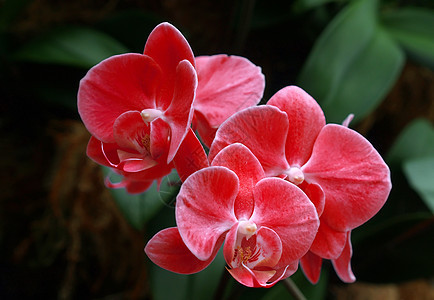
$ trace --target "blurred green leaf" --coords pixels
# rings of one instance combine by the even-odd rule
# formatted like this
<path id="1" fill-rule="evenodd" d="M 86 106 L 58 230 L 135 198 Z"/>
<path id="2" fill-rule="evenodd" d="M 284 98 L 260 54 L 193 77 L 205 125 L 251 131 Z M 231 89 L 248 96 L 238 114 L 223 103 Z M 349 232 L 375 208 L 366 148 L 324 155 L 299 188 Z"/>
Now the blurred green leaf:
<path id="1" fill-rule="evenodd" d="M 382 15 L 382 22 L 385 28 L 396 41 L 408 52 L 410 56 L 422 63 L 434 68 L 434 11 L 426 8 L 403 8 L 401 9 L 388 11 Z"/>
<path id="2" fill-rule="evenodd" d="M 191 296 L 189 289 L 190 288 L 191 280 L 190 276 L 174 273 L 161 268 L 151 263 L 150 274 L 151 292 L 153 300 L 165 300 L 169 299 L 174 300 L 189 300 Z"/>
<path id="3" fill-rule="evenodd" d="M 416 119 L 406 126 L 389 151 L 386 157 L 387 162 L 392 165 L 401 165 L 405 160 L 425 157 L 434 156 L 434 128 L 428 120 L 424 119 Z"/>
<path id="4" fill-rule="evenodd" d="M 69 27 L 54 30 L 44 35 L 40 36 L 34 40 L 26 44 L 15 53 L 14 58 L 18 60 L 42 63 L 67 65 L 86 68 L 90 68 L 104 59 L 114 55 L 129 52 L 121 43 L 102 32 L 87 28 L 79 27 Z"/>
<path id="5" fill-rule="evenodd" d="M 408 160 L 404 162 L 403 168 L 407 178 L 410 184 L 418 193 L 430 210 L 434 213 L 434 156 L 428 157 Z"/>
<path id="6" fill-rule="evenodd" d="M 158 190 L 156 181 L 146 192 L 139 194 L 134 194 L 134 195 L 127 193 L 125 189 L 110 189 L 116 203 L 128 222 L 135 228 L 139 230 L 143 229 L 146 222 L 156 215 L 163 206 L 173 205 L 171 202 L 176 195 L 179 189 L 177 182 L 179 182 L 179 178 L 175 170 L 172 173 L 164 177 Z M 110 174 L 111 170 L 106 167 L 102 167 L 106 176 L 115 177 L 120 176 L 116 174 Z"/>
<path id="7" fill-rule="evenodd" d="M 404 62 L 404 56 L 402 52 L 387 35 L 379 28 L 375 33 L 374 37 L 358 56 L 353 63 L 349 65 L 339 83 L 339 88 L 336 90 L 334 95 L 329 95 L 326 102 L 324 102 L 323 109 L 329 121 L 340 123 L 350 113 L 354 113 L 356 122 L 368 114 L 375 109 L 393 85 L 401 72 Z"/>
<path id="8" fill-rule="evenodd" d="M 362 118 L 376 107 L 394 83 L 401 70 L 404 61 L 404 57 L 401 51 L 381 28 L 377 27 L 377 0 L 358 0 L 352 2 L 334 18 L 317 40 L 300 74 L 299 85 L 314 97 L 321 105 L 329 122 L 341 123 L 349 113 L 354 113 L 356 122 Z"/>

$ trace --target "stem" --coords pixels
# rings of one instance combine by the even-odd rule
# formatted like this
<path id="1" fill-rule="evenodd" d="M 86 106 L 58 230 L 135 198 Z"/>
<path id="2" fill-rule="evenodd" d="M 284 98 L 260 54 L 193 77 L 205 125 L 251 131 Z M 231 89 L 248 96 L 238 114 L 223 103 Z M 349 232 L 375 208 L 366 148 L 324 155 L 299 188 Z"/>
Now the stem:
<path id="1" fill-rule="evenodd" d="M 305 296 L 302 293 L 295 283 L 289 278 L 285 278 L 287 279 L 282 280 L 282 282 L 286 289 L 287 289 L 294 299 L 299 300 L 306 300 Z"/>

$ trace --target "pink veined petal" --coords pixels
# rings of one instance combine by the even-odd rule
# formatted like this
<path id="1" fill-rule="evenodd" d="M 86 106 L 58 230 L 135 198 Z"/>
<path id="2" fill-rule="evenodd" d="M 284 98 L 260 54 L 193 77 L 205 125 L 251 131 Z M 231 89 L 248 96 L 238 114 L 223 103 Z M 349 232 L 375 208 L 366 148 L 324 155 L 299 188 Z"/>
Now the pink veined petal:
<path id="1" fill-rule="evenodd" d="M 209 166 L 208 160 L 205 151 L 202 146 L 200 142 L 197 138 L 192 129 L 189 129 L 187 134 L 176 154 L 173 161 L 176 169 L 182 182 L 185 181 L 190 175 L 197 171 L 201 169 Z"/>
<path id="2" fill-rule="evenodd" d="M 92 135 L 88 143 L 86 151 L 87 156 L 93 160 L 98 164 L 111 167 L 112 165 L 107 159 L 102 150 L 103 144 L 102 146 L 102 142 L 97 139 L 93 136 Z M 112 149 L 113 152 L 117 152 L 116 151 L 118 147 L 115 143 L 110 143 L 112 144 L 106 144 L 106 147 Z"/>
<path id="3" fill-rule="evenodd" d="M 315 143 L 311 158 L 302 168 L 307 181 L 320 185 L 326 196 L 324 211 L 321 217 L 329 226 L 337 231 L 347 231 L 359 226 L 376 214 L 386 201 L 391 188 L 390 173 L 388 168 L 379 154 L 365 138 L 356 132 L 341 125 L 328 124 L 321 131 Z"/>
<path id="4" fill-rule="evenodd" d="M 119 116 L 116 120 L 113 126 L 114 137 L 116 142 L 120 148 L 129 149 L 134 150 L 140 153 L 145 153 L 149 154 L 150 141 L 149 139 L 150 131 L 149 127 L 143 120 L 141 116 L 139 111 L 127 111 Z"/>
<path id="5" fill-rule="evenodd" d="M 205 56 L 196 57 L 196 66 L 198 77 L 198 85 L 197 94 L 194 106 L 195 110 L 200 112 L 208 122 L 211 128 L 216 128 L 228 118 L 236 112 L 248 107 L 258 104 L 263 95 L 265 84 L 265 79 L 260 67 L 256 66 L 247 59 L 239 56 L 229 56 L 223 55 Z"/>
<path id="6" fill-rule="evenodd" d="M 351 233 L 349 230 L 348 235 L 347 242 L 343 250 L 341 255 L 336 259 L 332 260 L 332 263 L 335 270 L 337 274 L 342 281 L 346 283 L 351 283 L 355 281 L 356 279 L 352 271 L 351 267 L 352 247 L 350 239 Z"/>
<path id="7" fill-rule="evenodd" d="M 197 85 L 197 79 L 195 70 L 189 61 L 185 60 L 180 62 L 176 70 L 175 86 L 172 101 L 170 105 L 164 113 L 164 118 L 169 125 L 171 130 L 170 141 L 170 146 L 168 154 L 167 163 L 171 162 L 191 125 L 193 114 L 193 102 Z"/>
<path id="8" fill-rule="evenodd" d="M 280 90 L 270 98 L 266 105 L 272 105 L 287 113 L 289 124 L 289 128 L 285 148 L 287 160 L 290 166 L 294 166 L 301 167 L 309 158 L 316 138 L 320 131 L 325 125 L 325 118 L 323 112 L 318 104 L 312 97 L 299 87 L 293 86 L 289 86 Z"/>
<path id="9" fill-rule="evenodd" d="M 228 146 L 221 150 L 215 157 L 212 163 L 213 166 L 223 166 L 235 172 L 239 180 L 239 191 L 234 206 L 235 215 L 239 220 L 243 218 L 245 219 L 249 219 L 253 211 L 254 204 L 253 197 L 253 189 L 258 181 L 265 177 L 265 174 L 259 161 L 247 147 L 240 143 L 236 143 Z"/>
<path id="10" fill-rule="evenodd" d="M 309 251 L 300 259 L 300 264 L 303 271 L 306 277 L 312 284 L 316 284 L 318 281 L 320 277 L 321 270 L 322 264 L 322 258 L 319 256 Z"/>
<path id="11" fill-rule="evenodd" d="M 103 142 L 110 143 L 114 143 L 113 129 L 113 125 L 116 119 L 124 112 L 134 110 L 140 111 L 146 108 L 155 108 L 155 101 L 159 96 L 160 84 L 162 81 L 161 69 L 150 57 L 139 54 L 130 53 L 110 57 L 90 69 L 80 83 L 78 94 L 78 110 L 83 122 L 90 133 Z"/>
<path id="12" fill-rule="evenodd" d="M 171 102 L 175 87 L 176 75 L 176 69 L 179 63 L 183 60 L 188 60 L 194 68 L 195 62 L 194 55 L 187 41 L 180 31 L 172 25 L 166 22 L 164 22 L 155 27 L 153 31 L 150 34 L 145 45 L 144 54 L 152 57 L 161 68 L 164 75 L 162 82 L 161 98 L 157 99 L 157 106 L 163 110 L 167 109 Z"/>
<path id="13" fill-rule="evenodd" d="M 206 268 L 214 259 L 222 243 L 222 239 L 217 243 L 214 248 L 211 256 L 205 261 L 199 259 L 193 255 L 183 242 L 176 227 L 172 227 L 163 230 L 157 233 L 147 244 L 145 248 L 145 252 L 152 262 L 165 269 L 174 272 L 182 274 L 191 274 L 196 273 Z"/>
<path id="14" fill-rule="evenodd" d="M 157 160 L 163 159 L 166 164 L 166 158 L 169 150 L 170 144 L 170 132 L 171 132 L 169 124 L 162 119 L 161 118 L 157 118 L 150 123 L 150 153 L 153 158 Z"/>
<path id="15" fill-rule="evenodd" d="M 255 208 L 250 220 L 259 226 L 265 226 L 275 231 L 282 241 L 282 256 L 276 268 L 281 268 L 301 258 L 309 249 L 314 239 L 318 229 L 319 222 L 315 207 L 303 192 L 296 186 L 286 181 L 279 178 L 265 178 L 258 182 L 254 189 L 254 194 Z"/>
<path id="16" fill-rule="evenodd" d="M 177 197 L 175 214 L 179 232 L 185 244 L 195 256 L 202 260 L 207 260 L 211 255 L 217 241 L 224 234 L 237 222 L 233 210 L 234 201 L 238 192 L 238 179 L 235 173 L 224 167 L 209 167 L 200 170 L 189 176 L 183 184 Z"/>
<path id="17" fill-rule="evenodd" d="M 259 106 L 247 108 L 235 114 L 224 122 L 217 131 L 215 138 L 211 146 L 209 157 L 211 163 L 218 152 L 228 145 L 235 143 L 241 143 L 248 147 L 260 162 L 267 176 L 274 176 L 279 174 L 284 170 L 288 169 L 288 165 L 285 157 L 285 146 L 286 136 L 288 129 L 288 120 L 286 114 L 273 106 Z"/>
<path id="18" fill-rule="evenodd" d="M 322 215 L 324 209 L 325 201 L 325 197 L 324 193 L 322 189 L 318 184 L 312 183 L 308 183 L 304 180 L 299 186 L 308 197 L 315 206 L 316 209 L 319 217 Z"/>
<path id="19" fill-rule="evenodd" d="M 323 258 L 328 259 L 332 259 L 336 258 L 340 256 L 347 240 L 347 232 L 342 232 L 336 231 L 329 227 L 326 222 L 325 222 L 320 219 L 320 224 L 317 235 L 314 240 L 310 249 L 311 252 Z"/>

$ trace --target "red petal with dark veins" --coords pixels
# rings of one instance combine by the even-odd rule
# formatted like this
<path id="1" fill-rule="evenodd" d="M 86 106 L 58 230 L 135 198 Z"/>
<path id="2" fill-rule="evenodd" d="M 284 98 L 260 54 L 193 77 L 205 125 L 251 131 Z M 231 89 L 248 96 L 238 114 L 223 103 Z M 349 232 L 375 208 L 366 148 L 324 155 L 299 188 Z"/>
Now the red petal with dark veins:
<path id="1" fill-rule="evenodd" d="M 347 231 L 359 226 L 376 214 L 386 201 L 391 188 L 390 175 L 389 169 L 379 154 L 365 138 L 356 132 L 341 125 L 328 124 L 321 131 L 315 143 L 311 158 L 302 169 L 307 180 L 320 185 L 324 192 L 326 197 L 324 210 L 321 218 L 332 228 L 337 231 Z"/>
<path id="2" fill-rule="evenodd" d="M 336 259 L 332 260 L 332 263 L 335 270 L 337 274 L 342 281 L 346 283 L 351 283 L 355 281 L 356 279 L 352 271 L 351 267 L 352 247 L 350 239 L 351 233 L 349 230 L 347 241 L 341 255 Z"/>
<path id="3" fill-rule="evenodd" d="M 164 119 L 170 127 L 171 131 L 170 142 L 170 146 L 168 154 L 167 163 L 171 162 L 177 151 L 181 143 L 190 127 L 193 116 L 193 102 L 197 85 L 197 79 L 195 70 L 189 61 L 185 60 L 180 62 L 176 70 L 176 76 L 173 97 L 170 105 L 164 113 Z"/>
<path id="4" fill-rule="evenodd" d="M 289 167 L 286 160 L 284 147 L 285 147 L 286 136 L 288 129 L 288 120 L 286 114 L 277 108 L 272 106 L 259 106 L 246 109 L 235 114 L 224 122 L 217 131 L 216 136 L 211 146 L 209 157 L 210 163 L 219 151 L 230 144 L 237 143 L 241 143 L 248 147 L 260 162 L 267 176 L 273 176 L 278 175 Z"/>
<path id="5" fill-rule="evenodd" d="M 266 104 L 275 106 L 287 113 L 289 122 L 289 128 L 286 143 L 286 157 L 290 166 L 294 166 L 301 167 L 309 158 L 316 138 L 320 131 L 325 125 L 325 118 L 323 112 L 318 104 L 312 97 L 299 87 L 293 86 L 289 86 L 280 90 L 274 95 L 270 99 Z"/>
<path id="6" fill-rule="evenodd" d="M 187 41 L 180 31 L 172 25 L 166 22 L 164 22 L 155 27 L 153 31 L 150 34 L 145 45 L 144 54 L 152 57 L 161 68 L 164 75 L 162 82 L 161 98 L 157 99 L 157 107 L 165 111 L 170 104 L 174 91 L 174 87 L 177 75 L 176 73 L 176 69 L 179 63 L 183 60 L 188 60 L 194 68 L 195 64 L 195 61 L 193 53 Z"/>
<path id="7" fill-rule="evenodd" d="M 162 79 L 161 69 L 151 58 L 144 55 L 130 53 L 110 57 L 90 69 L 84 78 L 80 81 L 80 85 L 78 93 L 78 111 L 86 127 L 92 135 L 103 142 L 110 143 L 114 143 L 113 129 L 113 125 L 116 119 L 124 112 L 135 110 L 140 111 L 146 108 L 155 108 L 155 100 L 159 97 L 158 93 Z"/>
<path id="8" fill-rule="evenodd" d="M 215 246 L 219 238 L 225 234 L 237 221 L 234 215 L 233 207 L 238 191 L 238 179 L 235 173 L 224 167 L 209 167 L 200 170 L 189 176 L 183 184 L 177 197 L 175 214 L 179 232 L 185 244 L 195 256 L 202 260 L 206 260 L 210 257 Z"/>
<path id="9" fill-rule="evenodd" d="M 281 268 L 301 258 L 309 249 L 316 235 L 319 224 L 318 218 L 315 207 L 305 194 L 296 186 L 286 181 L 279 178 L 265 178 L 258 182 L 254 189 L 254 194 L 255 208 L 250 220 L 259 226 L 265 226 L 275 231 L 282 241 L 282 257 L 276 268 Z"/>
<path id="10" fill-rule="evenodd" d="M 209 166 L 208 160 L 205 152 L 200 142 L 197 138 L 192 129 L 189 129 L 187 134 L 176 154 L 173 161 L 176 169 L 182 182 L 185 181 L 190 175 L 197 171 L 201 169 Z"/>
<path id="11" fill-rule="evenodd" d="M 260 68 L 251 63 L 248 59 L 237 56 L 216 55 L 212 56 L 204 56 L 196 57 L 196 66 L 198 77 L 198 85 L 197 94 L 194 106 L 195 110 L 200 112 L 205 118 L 211 128 L 216 128 L 228 118 L 235 113 L 245 108 L 258 104 L 262 97 L 265 85 L 265 79 Z"/>
<path id="12" fill-rule="evenodd" d="M 309 251 L 306 255 L 301 258 L 300 262 L 303 272 L 308 280 L 313 284 L 316 284 L 318 281 L 320 276 L 322 264 L 322 258 L 319 256 Z"/>
<path id="13" fill-rule="evenodd" d="M 172 227 L 163 230 L 157 233 L 147 244 L 145 248 L 145 251 L 150 260 L 159 266 L 170 271 L 182 274 L 192 274 L 201 271 L 209 265 L 215 257 L 222 243 L 221 239 L 215 246 L 210 257 L 206 260 L 200 260 L 190 252 L 184 243 L 176 227 Z"/>
<path id="14" fill-rule="evenodd" d="M 247 147 L 239 143 L 235 143 L 226 147 L 216 155 L 212 163 L 213 166 L 223 166 L 235 172 L 239 179 L 239 191 L 234 206 L 235 216 L 239 219 L 249 219 L 253 211 L 254 206 L 253 195 L 253 191 L 254 187 L 258 181 L 265 177 L 265 173 L 259 161 Z"/>
<path id="15" fill-rule="evenodd" d="M 312 245 L 310 249 L 311 252 L 323 258 L 328 259 L 332 259 L 336 258 L 340 256 L 345 245 L 347 238 L 347 232 L 342 232 L 336 231 L 329 227 L 326 222 L 322 221 L 320 217 L 320 224 L 318 232 Z"/>
<path id="16" fill-rule="evenodd" d="M 166 165 L 166 160 L 170 145 L 170 131 L 171 133 L 170 126 L 163 119 L 157 118 L 150 123 L 150 153 L 153 158 L 160 161 L 162 160 Z"/>

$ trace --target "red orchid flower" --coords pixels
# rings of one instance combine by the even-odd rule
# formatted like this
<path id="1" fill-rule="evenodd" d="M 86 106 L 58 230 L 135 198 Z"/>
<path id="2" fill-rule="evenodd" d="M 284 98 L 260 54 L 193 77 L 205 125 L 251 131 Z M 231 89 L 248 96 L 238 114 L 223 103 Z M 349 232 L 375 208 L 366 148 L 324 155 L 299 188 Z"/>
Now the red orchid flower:
<path id="1" fill-rule="evenodd" d="M 307 277 L 313 282 L 317 282 L 320 273 L 322 258 L 331 259 L 337 273 L 344 282 L 353 282 L 355 278 L 351 270 L 350 263 L 352 252 L 350 238 L 351 230 L 363 224 L 378 212 L 385 202 L 391 189 L 390 172 L 380 155 L 364 137 L 345 126 L 334 124 L 326 124 L 324 114 L 315 100 L 303 90 L 292 85 L 279 91 L 268 101 L 267 106 L 249 108 L 234 115 L 221 125 L 217 132 L 209 153 L 209 160 L 212 162 L 220 151 L 229 144 L 240 142 L 247 146 L 260 161 L 267 176 L 277 176 L 285 179 L 302 189 L 315 205 L 320 219 L 318 233 L 308 253 L 300 262 Z"/>
<path id="2" fill-rule="evenodd" d="M 196 97 L 194 104 L 194 113 L 193 126 L 197 131 L 200 136 L 203 143 L 209 147 L 213 140 L 218 127 L 228 118 L 235 113 L 245 108 L 253 106 L 259 103 L 263 95 L 265 84 L 265 79 L 260 67 L 256 66 L 247 59 L 239 56 L 215 55 L 211 56 L 202 56 L 196 57 L 196 67 L 198 79 L 198 85 Z"/>
<path id="3" fill-rule="evenodd" d="M 189 130 L 193 116 L 193 102 L 197 85 L 194 56 L 188 43 L 180 32 L 169 23 L 162 23 L 155 28 L 148 37 L 143 54 L 128 53 L 108 58 L 92 68 L 80 82 L 78 97 L 78 110 L 85 125 L 93 137 L 88 147 L 88 151 L 95 160 L 116 169 L 119 173 L 129 176 L 132 181 L 158 178 L 162 174 L 167 174 L 172 167 L 171 163 Z"/>
<path id="4" fill-rule="evenodd" d="M 211 263 L 223 243 L 223 253 L 228 266 L 228 270 L 237 281 L 249 287 L 270 287 L 278 281 L 291 275 L 296 271 L 299 259 L 307 252 L 315 236 L 318 226 L 318 217 L 314 206 L 303 192 L 294 185 L 279 178 L 267 178 L 260 163 L 248 148 L 241 144 L 236 143 L 225 148 L 214 158 L 212 166 L 200 170 L 192 174 L 183 184 L 177 198 L 175 211 L 177 227 L 169 228 L 159 232 L 146 244 L 145 251 L 150 259 L 159 266 L 177 273 L 189 274 L 201 271 Z"/>

